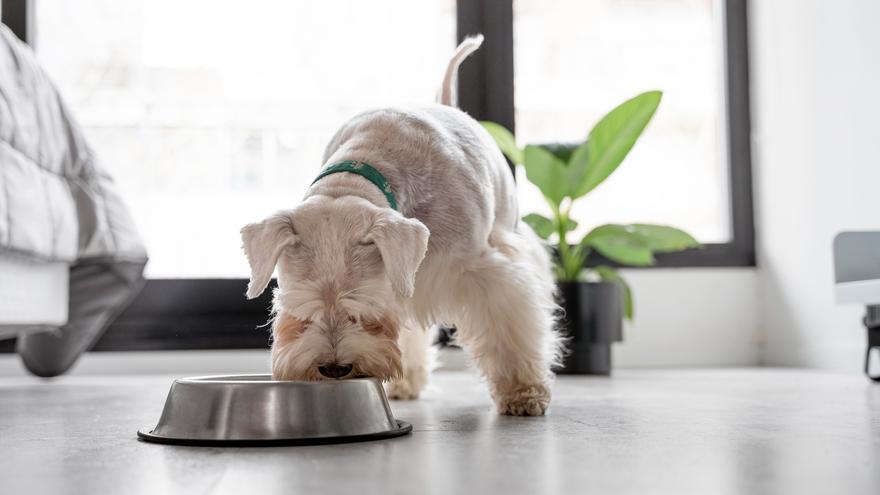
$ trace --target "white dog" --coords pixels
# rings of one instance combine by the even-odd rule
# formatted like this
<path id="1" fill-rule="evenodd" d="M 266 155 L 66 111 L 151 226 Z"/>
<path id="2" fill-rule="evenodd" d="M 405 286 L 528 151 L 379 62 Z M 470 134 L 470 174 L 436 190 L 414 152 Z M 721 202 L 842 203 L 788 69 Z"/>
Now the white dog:
<path id="1" fill-rule="evenodd" d="M 299 206 L 242 228 L 243 245 L 252 273 L 247 295 L 253 299 L 266 289 L 277 263 L 279 288 L 275 291 L 272 357 L 273 377 L 285 380 L 316 380 L 371 376 L 384 379 L 391 398 L 415 399 L 428 381 L 431 337 L 428 327 L 441 322 L 457 326 L 457 342 L 469 353 L 486 379 L 500 414 L 543 415 L 550 402 L 551 367 L 558 358 L 559 340 L 554 330 L 554 282 L 548 253 L 539 238 L 519 219 L 514 181 L 509 167 L 491 136 L 471 117 L 454 107 L 458 65 L 482 43 L 482 35 L 464 40 L 449 63 L 440 91 L 440 104 L 415 110 L 385 109 L 365 112 L 341 126 L 324 153 L 325 167 Z"/>

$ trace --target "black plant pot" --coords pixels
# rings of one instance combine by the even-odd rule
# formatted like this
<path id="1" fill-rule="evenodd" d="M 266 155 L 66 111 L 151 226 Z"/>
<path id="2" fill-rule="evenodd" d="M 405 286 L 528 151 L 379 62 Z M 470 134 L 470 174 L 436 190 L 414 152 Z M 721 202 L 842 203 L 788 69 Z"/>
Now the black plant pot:
<path id="1" fill-rule="evenodd" d="M 568 352 L 564 359 L 562 368 L 555 370 L 560 374 L 586 374 L 609 375 L 612 369 L 611 352 L 611 343 L 622 341 L 623 295 L 621 285 L 611 282 L 559 282 L 560 304 L 564 311 L 560 324 L 561 331 L 568 340 L 567 345 Z"/>

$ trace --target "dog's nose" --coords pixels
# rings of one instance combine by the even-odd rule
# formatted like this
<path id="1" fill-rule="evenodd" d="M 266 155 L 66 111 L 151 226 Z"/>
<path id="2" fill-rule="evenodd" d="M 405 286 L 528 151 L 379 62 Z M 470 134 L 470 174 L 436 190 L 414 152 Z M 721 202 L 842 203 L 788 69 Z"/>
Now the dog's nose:
<path id="1" fill-rule="evenodd" d="M 318 370 L 320 374 L 326 377 L 336 379 L 343 378 L 351 373 L 353 369 L 353 365 L 349 364 L 344 364 L 332 363 L 318 366 Z"/>

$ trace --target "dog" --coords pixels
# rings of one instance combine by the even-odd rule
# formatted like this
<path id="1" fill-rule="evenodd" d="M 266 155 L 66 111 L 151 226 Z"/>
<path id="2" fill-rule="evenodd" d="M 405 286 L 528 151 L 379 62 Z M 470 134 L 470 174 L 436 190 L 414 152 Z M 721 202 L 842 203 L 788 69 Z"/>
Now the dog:
<path id="1" fill-rule="evenodd" d="M 392 399 L 416 399 L 427 383 L 431 367 L 432 326 L 441 322 L 457 326 L 456 343 L 467 351 L 486 380 L 499 414 L 526 416 L 543 415 L 550 404 L 551 367 L 559 361 L 560 339 L 555 329 L 555 285 L 547 247 L 519 217 L 513 174 L 494 140 L 479 123 L 456 107 L 455 89 L 459 64 L 482 44 L 481 34 L 462 41 L 447 66 L 437 104 L 416 109 L 380 109 L 361 114 L 342 125 L 328 145 L 323 156 L 324 168 L 299 205 L 242 228 L 243 249 L 252 271 L 246 297 L 255 298 L 265 290 L 277 266 L 278 287 L 274 294 L 271 361 L 275 380 L 323 380 L 368 377 L 381 378 Z"/>

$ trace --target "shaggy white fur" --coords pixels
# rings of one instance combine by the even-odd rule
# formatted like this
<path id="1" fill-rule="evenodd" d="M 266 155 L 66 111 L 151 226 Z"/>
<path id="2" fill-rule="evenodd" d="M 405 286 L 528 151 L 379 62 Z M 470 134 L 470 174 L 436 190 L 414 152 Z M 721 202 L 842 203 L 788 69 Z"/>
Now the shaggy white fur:
<path id="1" fill-rule="evenodd" d="M 491 137 L 475 120 L 453 106 L 457 66 L 481 44 L 482 37 L 465 39 L 449 63 L 440 92 L 440 104 L 418 109 L 385 109 L 366 112 L 343 124 L 326 149 L 324 164 L 357 159 L 378 169 L 391 184 L 399 206 L 395 212 L 377 187 L 362 176 L 346 173 L 328 175 L 310 187 L 302 204 L 242 229 L 244 249 L 253 271 L 247 297 L 255 297 L 265 289 L 277 264 L 279 290 L 275 293 L 273 375 L 280 379 L 319 379 L 375 376 L 386 380 L 391 398 L 415 399 L 428 381 L 431 364 L 429 328 L 439 322 L 456 324 L 459 344 L 469 353 L 486 379 L 500 414 L 542 415 L 550 403 L 551 365 L 558 360 L 560 341 L 554 329 L 554 284 L 547 247 L 519 218 L 514 183 L 508 165 Z"/>

